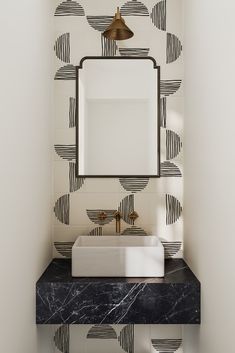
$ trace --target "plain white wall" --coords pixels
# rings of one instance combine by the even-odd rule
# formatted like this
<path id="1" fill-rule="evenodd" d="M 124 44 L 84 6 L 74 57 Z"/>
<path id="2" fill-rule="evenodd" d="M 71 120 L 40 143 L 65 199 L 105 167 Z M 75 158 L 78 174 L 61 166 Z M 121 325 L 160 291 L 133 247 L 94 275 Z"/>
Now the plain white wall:
<path id="1" fill-rule="evenodd" d="M 184 46 L 185 60 L 185 126 L 184 147 L 185 159 L 184 163 L 185 177 L 184 221 L 185 227 L 185 258 L 201 281 L 202 287 L 202 323 L 200 327 L 185 327 L 184 342 L 184 353 L 213 353 L 230 352 L 234 350 L 235 307 L 234 301 L 235 285 L 234 273 L 235 263 L 234 257 L 235 241 L 235 126 L 235 42 L 234 38 L 235 28 L 234 14 L 235 10 L 235 0 L 222 1 L 206 0 L 185 0 L 185 42 Z"/>
<path id="2" fill-rule="evenodd" d="M 52 138 L 51 134 L 52 116 L 52 49 L 52 17 L 50 0 L 22 0 L 20 1 L 6 1 L 1 3 L 0 21 L 1 39 L 1 53 L 0 57 L 1 69 L 0 90 L 1 94 L 0 113 L 1 130 L 0 145 L 0 188 L 1 208 L 0 212 L 1 226 L 0 279 L 1 283 L 0 296 L 0 351 L 6 353 L 33 353 L 42 352 L 46 353 L 52 351 L 48 330 L 42 329 L 37 330 L 35 323 L 35 283 L 51 258 L 51 191 L 52 187 L 51 164 Z M 45 347 L 42 342 L 48 343 Z"/>

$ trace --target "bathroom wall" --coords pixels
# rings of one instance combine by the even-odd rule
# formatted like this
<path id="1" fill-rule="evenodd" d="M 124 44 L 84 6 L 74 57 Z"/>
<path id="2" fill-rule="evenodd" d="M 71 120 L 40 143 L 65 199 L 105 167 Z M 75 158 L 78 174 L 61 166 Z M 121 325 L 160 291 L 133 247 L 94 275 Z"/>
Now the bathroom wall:
<path id="1" fill-rule="evenodd" d="M 235 281 L 230 269 L 234 269 L 235 225 L 234 221 L 235 177 L 235 128 L 234 83 L 235 79 L 234 62 L 235 51 L 234 30 L 234 19 L 235 3 L 231 0 L 225 2 L 208 0 L 185 0 L 185 128 L 185 213 L 185 258 L 201 282 L 202 288 L 202 322 L 200 327 L 185 327 L 184 344 L 186 353 L 220 353 L 234 350 L 234 329 L 235 325 L 234 306 Z"/>
<path id="2" fill-rule="evenodd" d="M 182 5 L 181 0 L 164 0 L 160 1 L 146 0 L 142 3 L 138 1 L 94 0 L 69 1 L 54 0 L 54 16 L 55 38 L 54 50 L 55 66 L 55 120 L 54 155 L 54 257 L 70 257 L 72 245 L 78 235 L 106 235 L 115 233 L 115 222 L 110 216 L 103 222 L 98 219 L 98 213 L 103 210 L 110 215 L 120 207 L 123 212 L 134 208 L 140 215 L 134 226 L 129 218 L 125 216 L 121 226 L 123 234 L 137 234 L 146 235 L 157 234 L 163 241 L 166 257 L 182 257 L 183 245 L 183 219 L 182 215 L 183 201 L 183 98 Z M 75 66 L 79 64 L 81 58 L 88 55 L 114 55 L 153 56 L 161 67 L 161 179 L 135 178 L 131 179 L 119 178 L 75 178 Z M 181 335 L 181 327 L 173 326 L 108 325 L 103 327 L 63 325 L 55 328 L 55 351 L 67 353 L 69 348 L 71 353 L 79 351 L 84 352 L 110 352 L 145 353 L 168 350 L 182 352 Z M 122 42 L 114 42 L 102 38 L 102 32 L 110 22 L 118 5 L 128 25 L 136 33 L 132 39 Z"/>
<path id="3" fill-rule="evenodd" d="M 51 229 L 52 217 L 52 152 L 52 100 L 53 86 L 52 33 L 53 29 L 52 12 L 52 7 L 49 0 L 1 1 L 0 21 L 1 33 L 1 54 L 0 58 L 1 68 L 1 127 L 0 131 L 1 151 L 1 181 L 0 186 L 1 204 L 0 208 L 1 220 L 1 246 L 0 267 L 1 289 L 0 311 L 1 315 L 0 326 L 0 351 L 6 353 L 49 353 L 53 352 L 52 341 L 52 334 L 49 328 L 37 328 L 35 321 L 35 283 L 51 259 L 52 255 Z"/>
<path id="4" fill-rule="evenodd" d="M 102 222 L 98 218 L 99 210 L 104 210 L 110 215 L 120 207 L 125 212 L 133 208 L 138 212 L 139 216 L 134 226 L 129 218 L 125 216 L 122 225 L 122 233 L 127 234 L 132 234 L 138 231 L 142 235 L 157 234 L 162 238 L 166 251 L 166 256 L 182 256 L 183 226 L 182 210 L 183 190 L 182 140 L 183 126 L 183 81 L 182 24 L 181 0 L 155 2 L 148 0 L 143 3 L 136 1 L 125 2 L 104 0 L 97 2 L 91 0 L 80 2 L 69 1 L 65 2 L 54 1 L 55 44 L 54 48 L 55 66 L 55 113 L 56 117 L 55 128 L 54 165 L 55 186 L 54 195 L 54 257 L 69 257 L 72 244 L 78 235 L 96 234 L 98 235 L 113 234 L 115 230 L 115 222 L 111 216 Z M 123 178 L 85 178 L 75 178 L 75 129 L 74 125 L 75 101 L 75 67 L 85 55 L 148 55 L 153 56 L 161 67 L 161 175 L 161 179 L 135 178 L 130 180 Z M 136 34 L 133 38 L 126 41 L 117 43 L 106 40 L 101 36 L 102 32 L 111 20 L 117 6 L 119 6 L 128 24 Z"/>

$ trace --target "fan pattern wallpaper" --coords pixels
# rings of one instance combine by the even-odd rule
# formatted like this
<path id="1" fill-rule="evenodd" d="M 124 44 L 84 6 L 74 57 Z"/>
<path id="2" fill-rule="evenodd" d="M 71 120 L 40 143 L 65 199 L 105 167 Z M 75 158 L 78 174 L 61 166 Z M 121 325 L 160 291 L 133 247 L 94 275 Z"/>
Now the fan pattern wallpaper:
<path id="1" fill-rule="evenodd" d="M 54 0 L 54 17 L 55 39 L 54 47 L 55 67 L 54 85 L 55 98 L 54 175 L 54 227 L 53 231 L 54 257 L 71 258 L 71 248 L 78 235 L 88 235 L 103 236 L 115 233 L 115 222 L 112 216 L 114 212 L 119 209 L 123 216 L 121 227 L 122 234 L 146 236 L 155 234 L 160 237 L 164 246 L 166 258 L 182 257 L 183 247 L 183 150 L 183 46 L 182 39 L 183 35 L 182 6 L 181 0 L 146 0 L 142 2 L 135 0 L 126 1 L 112 0 L 90 0 L 66 1 Z M 161 67 L 161 97 L 160 102 L 161 112 L 160 116 L 161 130 L 161 178 L 76 178 L 75 173 L 75 68 L 83 56 L 152 56 Z M 77 326 L 63 326 L 55 327 L 55 352 L 71 353 L 88 352 L 125 352 L 129 353 L 170 352 L 182 352 L 181 328 L 176 326 L 147 325 Z M 123 17 L 135 35 L 130 40 L 115 42 L 102 37 L 102 33 L 111 21 L 118 5 Z M 134 209 L 140 216 L 134 223 L 127 215 Z M 109 216 L 104 220 L 100 220 L 98 216 L 103 210 Z"/>

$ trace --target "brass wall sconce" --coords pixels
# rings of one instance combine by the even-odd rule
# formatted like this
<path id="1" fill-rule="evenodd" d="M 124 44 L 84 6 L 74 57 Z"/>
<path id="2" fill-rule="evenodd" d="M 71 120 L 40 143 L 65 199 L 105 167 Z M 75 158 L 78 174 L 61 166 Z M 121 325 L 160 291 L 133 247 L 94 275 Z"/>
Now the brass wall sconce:
<path id="1" fill-rule="evenodd" d="M 114 40 L 123 40 L 131 38 L 134 34 L 128 27 L 125 23 L 125 22 L 120 13 L 119 6 L 115 15 L 112 22 L 103 33 L 104 37 Z"/>

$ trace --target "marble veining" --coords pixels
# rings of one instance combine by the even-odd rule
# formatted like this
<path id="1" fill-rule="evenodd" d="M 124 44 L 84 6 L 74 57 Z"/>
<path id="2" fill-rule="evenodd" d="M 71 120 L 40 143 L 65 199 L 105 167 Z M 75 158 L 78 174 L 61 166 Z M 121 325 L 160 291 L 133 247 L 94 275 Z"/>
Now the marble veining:
<path id="1" fill-rule="evenodd" d="M 166 273 L 164 278 L 73 278 L 71 275 L 71 261 L 67 259 L 54 259 L 50 264 L 37 283 L 36 294 L 37 298 L 36 319 L 37 324 L 154 324 L 200 324 L 200 283 L 186 264 L 183 259 L 172 259 L 166 260 L 165 267 Z"/>

